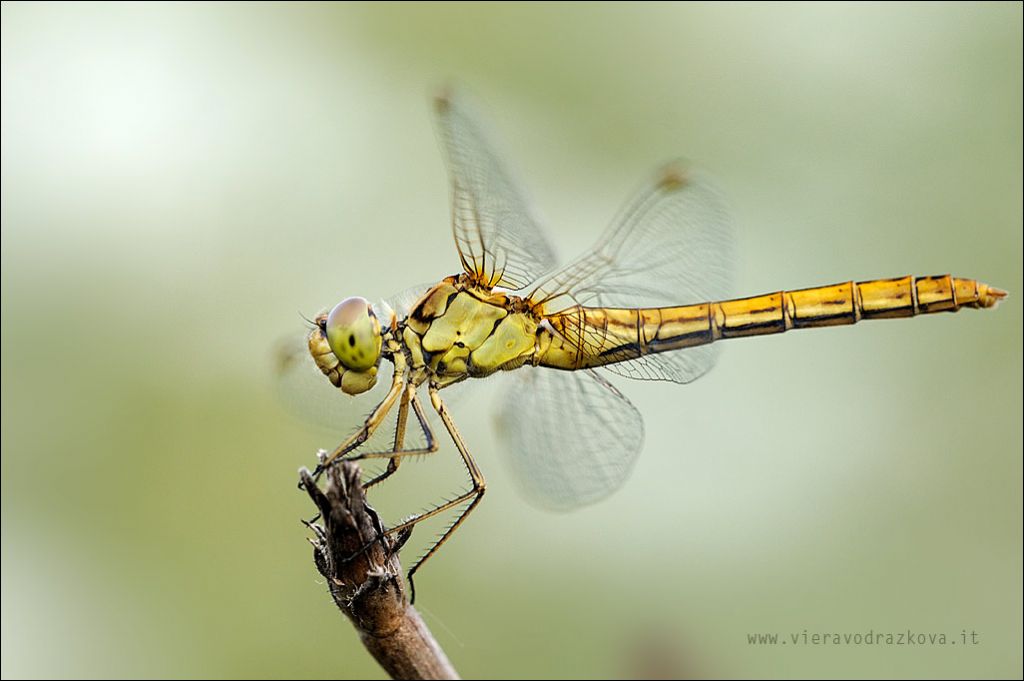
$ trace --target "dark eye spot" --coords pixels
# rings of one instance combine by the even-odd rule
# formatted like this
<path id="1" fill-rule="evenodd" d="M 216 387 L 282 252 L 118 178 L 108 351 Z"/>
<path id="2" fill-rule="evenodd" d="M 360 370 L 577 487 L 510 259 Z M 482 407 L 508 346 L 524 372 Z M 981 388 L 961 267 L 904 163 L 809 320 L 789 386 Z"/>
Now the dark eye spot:
<path id="1" fill-rule="evenodd" d="M 348 342 L 350 346 L 350 347 L 354 347 L 356 344 L 356 340 L 353 333 L 348 338 Z"/>

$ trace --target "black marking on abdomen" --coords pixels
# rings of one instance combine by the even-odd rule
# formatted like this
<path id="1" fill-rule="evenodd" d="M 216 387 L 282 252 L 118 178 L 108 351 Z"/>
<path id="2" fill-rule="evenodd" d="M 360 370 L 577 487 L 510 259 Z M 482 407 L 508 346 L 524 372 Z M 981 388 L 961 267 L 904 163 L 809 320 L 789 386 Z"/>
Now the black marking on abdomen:
<path id="1" fill-rule="evenodd" d="M 627 352 L 636 356 L 640 356 L 640 345 L 636 341 L 631 343 L 625 344 L 604 350 L 599 355 L 600 357 L 604 357 L 615 354 L 625 353 Z"/>

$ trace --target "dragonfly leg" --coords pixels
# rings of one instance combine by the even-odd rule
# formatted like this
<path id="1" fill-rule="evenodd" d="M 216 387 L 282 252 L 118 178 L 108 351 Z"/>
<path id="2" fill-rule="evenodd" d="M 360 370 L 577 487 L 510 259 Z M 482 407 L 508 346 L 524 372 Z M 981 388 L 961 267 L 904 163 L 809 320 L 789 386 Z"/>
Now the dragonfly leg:
<path id="1" fill-rule="evenodd" d="M 399 405 L 393 445 L 389 453 L 403 450 L 408 417 L 409 405 L 411 401 L 411 396 L 415 395 L 414 388 L 408 384 Z M 395 472 L 400 464 L 400 458 L 391 457 L 388 463 L 386 471 L 374 477 L 364 484 L 364 489 L 368 489 L 389 477 Z"/>
<path id="2" fill-rule="evenodd" d="M 459 452 L 470 476 L 472 485 L 471 489 L 445 502 L 430 510 L 415 516 L 386 530 L 385 534 L 390 535 L 404 532 L 425 520 L 469 501 L 468 505 L 434 543 L 427 552 L 416 561 L 407 574 L 411 591 L 410 603 L 415 601 L 415 588 L 412 575 L 443 545 L 465 520 L 482 499 L 486 490 L 486 480 L 466 446 L 438 393 L 437 389 L 431 386 L 430 391 L 431 404 L 440 416 Z"/>
<path id="3" fill-rule="evenodd" d="M 362 486 L 367 489 L 386 479 L 396 471 L 403 457 L 411 455 L 420 455 L 434 453 L 439 449 L 432 430 L 425 415 L 414 386 L 408 385 L 400 407 L 399 416 L 396 428 L 395 449 L 387 451 L 363 453 L 350 457 L 350 460 L 358 460 L 366 458 L 389 458 L 388 469 Z M 426 440 L 426 447 L 407 450 L 400 449 L 404 446 L 404 436 L 409 405 L 411 405 Z M 351 560 L 362 554 L 384 535 L 395 535 L 396 540 L 391 549 L 391 553 L 397 553 L 411 536 L 414 524 L 405 523 L 401 526 L 386 531 L 365 545 L 358 551 L 346 559 Z M 405 419 L 402 413 L 403 408 L 405 412 Z"/>
<path id="4" fill-rule="evenodd" d="M 375 476 L 363 484 L 363 488 L 367 490 L 389 478 L 393 473 L 397 471 L 401 461 L 401 457 L 393 457 L 390 458 L 385 471 Z"/>
<path id="5" fill-rule="evenodd" d="M 363 488 L 368 489 L 389 477 L 397 470 L 404 456 L 429 454 L 437 451 L 438 447 L 432 430 L 423 412 L 422 407 L 416 394 L 416 387 L 411 385 L 407 386 L 400 405 L 393 449 L 385 452 L 375 452 L 361 453 L 350 458 L 354 460 L 370 458 L 389 458 L 388 466 L 386 470 L 365 484 Z M 407 423 L 408 412 L 410 403 L 426 442 L 423 448 L 404 449 L 404 441 Z"/>
<path id="6" fill-rule="evenodd" d="M 384 399 L 375 407 L 362 426 L 320 462 L 312 474 L 315 481 L 333 462 L 355 450 L 369 439 L 385 419 L 399 397 L 403 393 L 406 383 L 403 370 L 396 364 L 394 376 L 392 385 Z"/>

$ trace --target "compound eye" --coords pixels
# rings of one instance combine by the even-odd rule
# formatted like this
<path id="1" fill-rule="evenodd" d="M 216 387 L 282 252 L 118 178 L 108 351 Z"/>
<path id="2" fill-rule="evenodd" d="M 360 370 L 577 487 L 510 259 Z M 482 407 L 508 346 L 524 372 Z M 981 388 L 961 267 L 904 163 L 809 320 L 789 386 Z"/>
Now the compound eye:
<path id="1" fill-rule="evenodd" d="M 338 359 L 347 369 L 355 371 L 365 371 L 375 366 L 379 360 L 382 342 L 379 323 L 368 300 L 360 297 L 351 297 L 342 301 L 333 308 L 327 317 L 325 327 L 328 343 Z"/>

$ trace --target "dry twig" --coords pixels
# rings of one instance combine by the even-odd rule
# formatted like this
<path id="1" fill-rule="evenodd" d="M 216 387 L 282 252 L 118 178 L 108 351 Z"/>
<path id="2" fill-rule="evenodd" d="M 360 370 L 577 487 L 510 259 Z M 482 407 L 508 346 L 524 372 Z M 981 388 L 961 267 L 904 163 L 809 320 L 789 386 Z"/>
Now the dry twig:
<path id="1" fill-rule="evenodd" d="M 458 679 L 458 675 L 416 610 L 408 603 L 397 550 L 401 543 L 382 536 L 383 528 L 375 511 L 367 504 L 358 465 L 350 460 L 328 467 L 326 490 L 319 489 L 307 468 L 300 469 L 301 483 L 319 510 L 323 524 L 307 523 L 313 532 L 314 558 L 318 570 L 325 577 L 335 603 L 354 625 L 363 644 L 393 679 Z"/>

